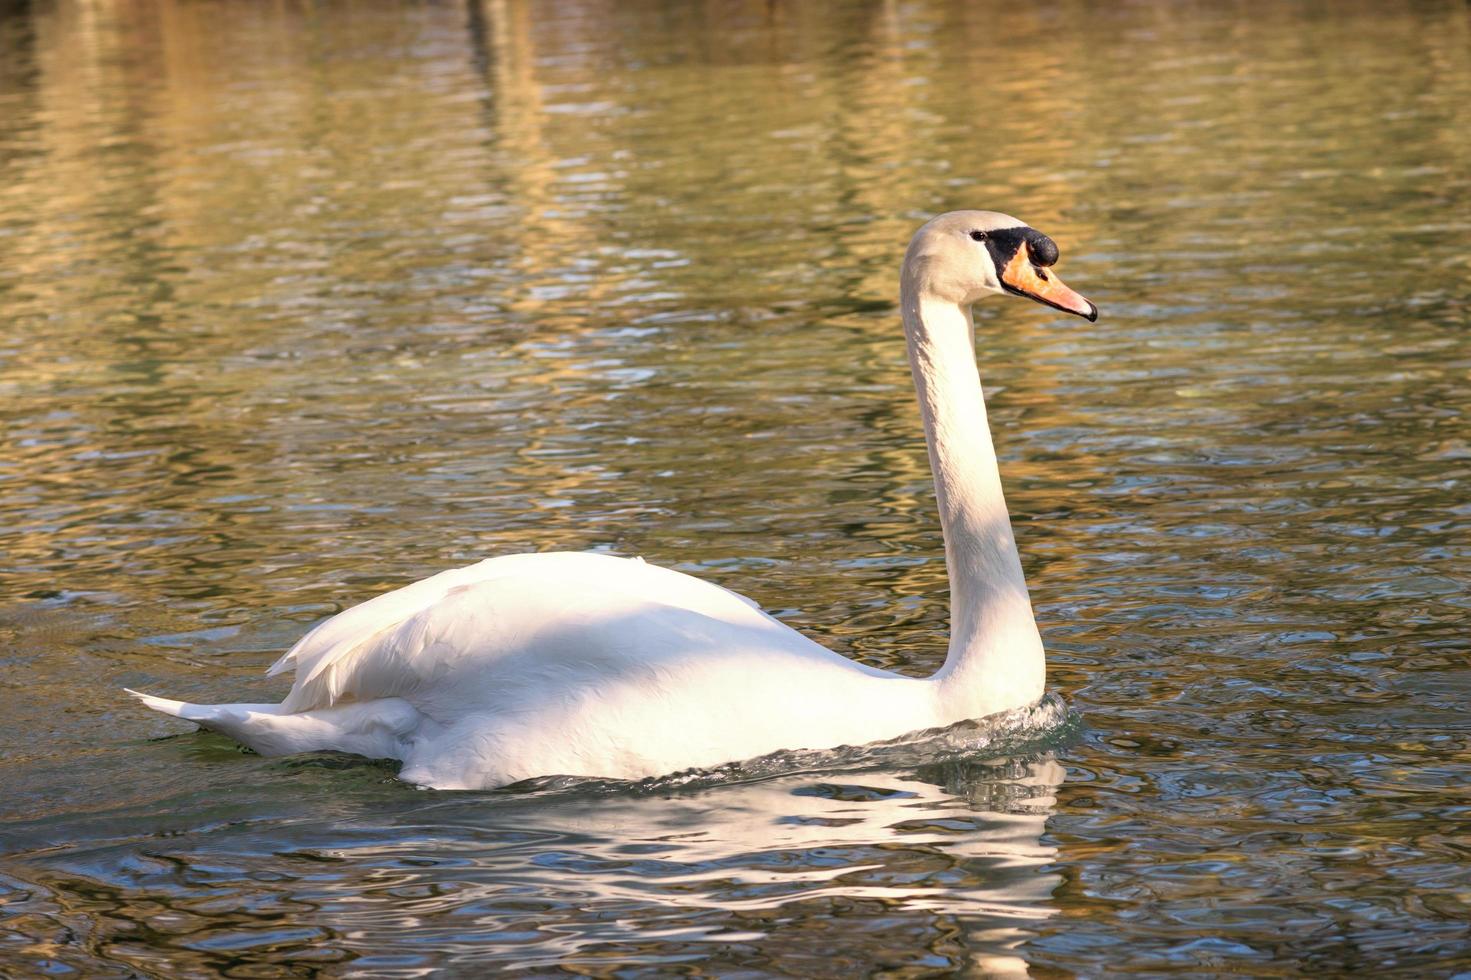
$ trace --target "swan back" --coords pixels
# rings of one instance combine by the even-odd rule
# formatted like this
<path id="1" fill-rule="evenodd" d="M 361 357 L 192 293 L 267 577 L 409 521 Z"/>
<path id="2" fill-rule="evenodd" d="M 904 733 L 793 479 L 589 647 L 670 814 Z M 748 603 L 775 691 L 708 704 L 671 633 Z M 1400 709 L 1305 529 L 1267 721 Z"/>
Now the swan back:
<path id="1" fill-rule="evenodd" d="M 713 584 L 635 559 L 592 553 L 553 552 L 495 557 L 464 568 L 446 571 L 357 605 L 317 625 L 270 668 L 269 676 L 295 669 L 295 682 L 282 707 L 293 712 L 332 706 L 340 701 L 403 696 L 425 683 L 424 664 L 444 664 L 423 654 L 426 649 L 442 644 L 448 629 L 500 640 L 525 630 L 525 621 L 537 621 L 528 604 L 549 597 L 584 596 L 583 615 L 594 618 L 625 612 L 631 595 L 650 596 L 715 619 L 752 626 L 776 624 L 754 601 Z"/>

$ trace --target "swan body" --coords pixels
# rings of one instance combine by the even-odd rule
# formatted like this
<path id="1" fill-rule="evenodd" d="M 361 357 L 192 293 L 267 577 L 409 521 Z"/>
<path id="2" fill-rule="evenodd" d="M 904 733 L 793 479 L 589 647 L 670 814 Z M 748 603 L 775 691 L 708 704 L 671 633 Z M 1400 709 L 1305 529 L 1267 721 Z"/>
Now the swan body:
<path id="1" fill-rule="evenodd" d="M 1005 507 L 975 364 L 969 305 L 986 293 L 1015 292 L 1093 319 L 1097 309 L 1045 271 L 1058 257 L 1052 241 L 1005 214 L 972 211 L 944 214 L 919 230 L 906 256 L 901 293 L 905 329 L 934 473 L 952 588 L 952 638 L 944 667 L 921 679 L 862 665 L 821 646 L 762 611 L 755 602 L 719 586 L 639 560 L 586 552 L 507 555 L 442 573 L 352 607 L 309 632 L 267 672 L 295 671 L 294 686 L 281 704 L 189 704 L 130 691 L 148 707 L 221 732 L 268 756 L 327 749 L 402 761 L 402 780 L 445 789 L 490 788 L 545 774 L 639 778 L 742 760 L 784 749 L 818 749 L 871 742 L 1022 706 L 1043 694 L 1044 658 Z"/>

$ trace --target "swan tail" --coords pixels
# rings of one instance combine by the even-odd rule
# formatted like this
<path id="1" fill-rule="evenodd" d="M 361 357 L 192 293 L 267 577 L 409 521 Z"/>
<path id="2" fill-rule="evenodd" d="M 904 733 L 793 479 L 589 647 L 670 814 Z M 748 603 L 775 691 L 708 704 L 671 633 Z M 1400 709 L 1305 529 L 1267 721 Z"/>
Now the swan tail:
<path id="1" fill-rule="evenodd" d="M 175 700 L 158 697 L 130 689 L 124 688 L 125 692 L 135 698 L 145 706 L 155 711 L 171 716 L 193 720 L 197 709 L 206 709 L 212 706 L 197 705 Z"/>
<path id="2" fill-rule="evenodd" d="M 197 704 L 160 697 L 129 689 L 124 689 L 145 706 L 160 713 L 192 722 L 204 728 L 219 732 L 263 754 L 277 754 L 266 750 L 271 740 L 272 729 L 280 727 L 279 706 L 266 704 Z"/>
<path id="3" fill-rule="evenodd" d="M 231 738 L 265 757 L 313 751 L 340 751 L 375 758 L 403 758 L 405 739 L 421 721 L 418 711 L 402 699 L 388 698 L 299 712 L 288 711 L 283 705 L 248 703 L 220 704 L 194 704 L 124 689 L 145 706 L 160 713 L 186 720 Z"/>

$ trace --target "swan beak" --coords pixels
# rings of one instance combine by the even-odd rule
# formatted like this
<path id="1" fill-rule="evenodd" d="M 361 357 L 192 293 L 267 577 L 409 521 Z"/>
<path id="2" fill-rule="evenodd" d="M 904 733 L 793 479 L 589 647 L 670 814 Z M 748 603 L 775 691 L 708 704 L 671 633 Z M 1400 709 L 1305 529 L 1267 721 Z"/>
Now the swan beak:
<path id="1" fill-rule="evenodd" d="M 1050 307 L 1081 316 L 1092 322 L 1097 320 L 1098 309 L 1093 303 L 1063 283 L 1061 279 L 1044 267 L 1034 264 L 1027 246 L 1020 247 L 1003 269 L 1001 275 L 1002 284 L 1008 291 L 1031 298 Z"/>

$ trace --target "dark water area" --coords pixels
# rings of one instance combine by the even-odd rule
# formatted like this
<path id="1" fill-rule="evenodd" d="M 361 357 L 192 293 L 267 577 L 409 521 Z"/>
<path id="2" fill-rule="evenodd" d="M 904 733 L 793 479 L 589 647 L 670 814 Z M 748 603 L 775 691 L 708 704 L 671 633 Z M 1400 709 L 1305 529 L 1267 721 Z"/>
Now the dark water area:
<path id="1" fill-rule="evenodd" d="M 0 930 L 0 975 L 168 976 L 655 975 L 1471 975 L 1471 17 L 1465 4 L 558 3 L 379 4 L 33 0 L 0 4 Z M 333 755 L 267 760 L 136 707 L 122 686 L 204 701 L 280 699 L 264 667 L 323 616 L 436 571 L 504 552 L 589 548 L 641 556 L 733 587 L 822 642 L 866 663 L 923 675 L 943 661 L 948 626 L 943 550 L 896 308 L 897 270 L 908 235 L 930 215 L 962 206 L 1015 213 L 1058 240 L 1062 275 L 1103 309 L 1095 324 L 1004 298 L 977 306 L 977 350 L 1015 529 L 1049 657 L 1050 699 L 1024 736 L 819 759 L 639 787 L 548 783 L 485 794 L 415 791 L 386 765 Z"/>

